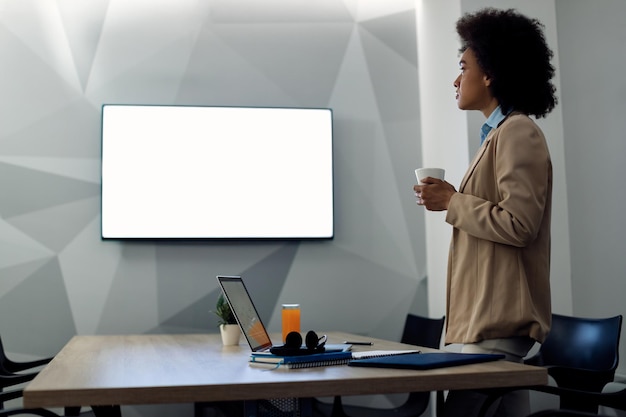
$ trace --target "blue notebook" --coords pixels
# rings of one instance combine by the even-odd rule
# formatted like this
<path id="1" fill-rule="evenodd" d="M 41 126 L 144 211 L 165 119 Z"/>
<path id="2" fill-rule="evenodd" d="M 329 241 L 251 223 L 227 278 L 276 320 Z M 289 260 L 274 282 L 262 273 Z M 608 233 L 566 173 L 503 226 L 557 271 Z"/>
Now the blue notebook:
<path id="1" fill-rule="evenodd" d="M 348 364 L 352 357 L 352 353 L 348 351 L 331 352 L 299 356 L 284 356 L 252 354 L 249 361 L 249 365 L 253 367 L 268 369 L 293 369 L 317 367 L 336 365 L 343 365 Z"/>
<path id="2" fill-rule="evenodd" d="M 417 353 L 358 360 L 352 360 L 348 365 L 353 366 L 386 368 L 409 369 L 424 370 L 469 364 L 493 361 L 502 359 L 506 356 L 499 354 L 473 354 L 449 352 L 436 352 L 432 353 Z"/>
<path id="3" fill-rule="evenodd" d="M 283 356 L 253 353 L 251 355 L 250 362 L 281 363 L 300 363 L 323 362 L 329 362 L 337 360 L 343 360 L 346 364 L 352 357 L 352 352 L 348 351 L 333 351 L 329 352 L 319 353 L 314 354 L 294 356 Z"/>

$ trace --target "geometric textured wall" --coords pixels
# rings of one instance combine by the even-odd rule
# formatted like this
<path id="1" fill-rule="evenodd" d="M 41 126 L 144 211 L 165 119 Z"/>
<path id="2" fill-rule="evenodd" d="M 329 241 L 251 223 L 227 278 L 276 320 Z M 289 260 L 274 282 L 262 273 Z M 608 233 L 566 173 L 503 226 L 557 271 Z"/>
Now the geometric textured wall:
<path id="1" fill-rule="evenodd" d="M 409 310 L 426 314 L 423 211 L 416 207 L 412 190 L 414 168 L 421 164 L 414 0 L 315 0 L 205 0 L 156 0 L 24 1 L 0 1 L 0 46 L 3 52 L 0 81 L 0 335 L 10 353 L 33 356 L 54 355 L 73 334 L 168 332 L 216 332 L 216 320 L 210 313 L 218 294 L 215 274 L 242 274 L 271 330 L 279 329 L 278 306 L 284 302 L 300 302 L 303 310 L 302 328 L 343 330 L 398 339 L 404 316 Z M 303 107 L 331 107 L 334 115 L 335 237 L 332 241 L 250 242 L 125 242 L 100 240 L 100 107 L 106 103 Z"/>

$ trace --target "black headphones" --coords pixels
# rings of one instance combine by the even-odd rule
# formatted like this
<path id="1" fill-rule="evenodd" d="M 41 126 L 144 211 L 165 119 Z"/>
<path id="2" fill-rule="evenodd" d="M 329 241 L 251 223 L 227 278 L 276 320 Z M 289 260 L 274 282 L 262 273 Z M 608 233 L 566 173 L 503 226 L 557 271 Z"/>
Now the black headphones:
<path id="1" fill-rule="evenodd" d="M 270 352 L 275 355 L 282 356 L 288 356 L 307 355 L 317 353 L 321 353 L 325 351 L 325 345 L 327 338 L 326 334 L 320 337 L 312 330 L 307 332 L 305 339 L 305 346 L 302 346 L 303 339 L 300 333 L 294 331 L 289 333 L 286 337 L 285 344 L 281 346 L 277 346 L 270 348 Z"/>

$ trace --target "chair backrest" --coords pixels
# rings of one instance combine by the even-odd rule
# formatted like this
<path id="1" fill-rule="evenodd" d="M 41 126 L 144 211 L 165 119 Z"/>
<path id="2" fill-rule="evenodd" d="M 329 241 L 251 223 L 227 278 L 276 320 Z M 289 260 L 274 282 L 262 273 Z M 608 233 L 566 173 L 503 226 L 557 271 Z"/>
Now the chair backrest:
<path id="1" fill-rule="evenodd" d="M 605 384 L 613 380 L 619 360 L 619 344 L 622 321 L 622 315 L 608 318 L 582 318 L 553 314 L 550 333 L 535 356 L 525 361 L 526 363 L 549 367 L 548 372 L 556 381 L 559 386 L 594 391 L 600 391 Z"/>
<path id="2" fill-rule="evenodd" d="M 410 344 L 433 348 L 439 348 L 444 324 L 445 322 L 445 316 L 441 318 L 429 318 L 411 314 L 407 314 L 404 329 L 401 340 L 402 343 Z"/>
<path id="3" fill-rule="evenodd" d="M 546 340 L 540 348 L 541 360 L 544 366 L 559 366 L 599 371 L 607 371 L 616 370 L 618 363 L 618 353 L 622 319 L 621 315 L 613 317 L 596 319 L 575 317 L 553 314 L 551 330 Z"/>

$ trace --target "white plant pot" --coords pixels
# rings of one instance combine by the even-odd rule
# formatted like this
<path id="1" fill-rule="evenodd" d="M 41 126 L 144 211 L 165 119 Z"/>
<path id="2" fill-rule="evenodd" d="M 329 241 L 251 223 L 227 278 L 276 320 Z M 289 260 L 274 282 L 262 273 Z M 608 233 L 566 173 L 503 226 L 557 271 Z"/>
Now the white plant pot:
<path id="1" fill-rule="evenodd" d="M 223 345 L 228 346 L 238 345 L 241 333 L 239 326 L 236 324 L 222 324 L 219 326 Z"/>

